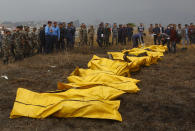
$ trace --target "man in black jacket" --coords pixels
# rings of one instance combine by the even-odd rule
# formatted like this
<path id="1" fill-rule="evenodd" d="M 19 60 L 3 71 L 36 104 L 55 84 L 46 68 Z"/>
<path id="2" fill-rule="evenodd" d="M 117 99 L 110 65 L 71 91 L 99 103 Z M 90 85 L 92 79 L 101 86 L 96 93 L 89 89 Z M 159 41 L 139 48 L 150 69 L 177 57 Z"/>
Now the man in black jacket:
<path id="1" fill-rule="evenodd" d="M 97 31 L 97 40 L 99 47 L 101 47 L 102 48 L 104 40 L 105 34 L 105 30 L 104 25 L 102 22 L 99 26 L 99 27 Z"/>
<path id="2" fill-rule="evenodd" d="M 62 50 L 62 52 L 65 48 L 66 35 L 67 31 L 63 24 L 64 23 L 59 23 L 60 34 L 60 38 L 59 42 L 60 50 Z"/>
<path id="3" fill-rule="evenodd" d="M 111 30 L 108 23 L 106 23 L 105 28 L 105 46 L 108 47 L 110 45 L 109 40 L 111 34 Z"/>
<path id="4" fill-rule="evenodd" d="M 120 23 L 118 31 L 118 42 L 121 44 L 123 44 L 123 40 L 124 34 L 123 27 Z"/>
<path id="5" fill-rule="evenodd" d="M 44 23 L 43 27 L 40 28 L 39 37 L 41 43 L 40 44 L 40 53 L 44 53 L 45 51 L 45 29 L 46 25 Z"/>
<path id="6" fill-rule="evenodd" d="M 160 29 L 158 25 L 159 24 L 155 24 L 155 28 L 153 30 L 154 40 L 154 44 L 157 45 L 157 40 L 159 45 L 160 45 Z"/>
<path id="7" fill-rule="evenodd" d="M 131 42 L 133 34 L 133 29 L 131 25 L 132 24 L 127 24 L 127 32 L 128 42 Z"/>

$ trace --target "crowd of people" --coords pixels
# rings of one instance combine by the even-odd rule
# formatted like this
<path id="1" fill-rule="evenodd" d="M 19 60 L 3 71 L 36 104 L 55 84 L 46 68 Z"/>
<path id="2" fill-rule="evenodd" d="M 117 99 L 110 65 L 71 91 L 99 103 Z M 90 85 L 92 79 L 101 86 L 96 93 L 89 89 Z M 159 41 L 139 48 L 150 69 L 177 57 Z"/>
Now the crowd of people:
<path id="1" fill-rule="evenodd" d="M 40 46 L 39 37 L 37 33 L 37 28 L 33 28 L 31 32 L 30 29 L 30 28 L 26 26 L 25 27 L 21 26 L 17 26 L 15 30 L 12 31 L 4 29 L 2 34 L 1 35 L 0 48 L 1 46 L 1 53 L 3 56 L 3 63 L 6 64 L 14 62 L 16 60 L 20 60 L 38 53 L 40 52 Z"/>
<path id="2" fill-rule="evenodd" d="M 27 57 L 40 53 L 48 54 L 53 52 L 57 52 L 66 50 L 70 50 L 74 48 L 76 42 L 75 41 L 77 29 L 73 24 L 73 22 L 67 23 L 67 27 L 65 22 L 60 23 L 48 21 L 47 25 L 43 25 L 38 31 L 37 28 L 32 28 L 32 32 L 29 27 L 25 26 L 17 26 L 15 30 L 11 31 L 5 29 L 3 34 L 0 38 L 0 43 L 1 51 L 3 55 L 3 63 L 6 64 L 11 63 L 17 60 L 21 60 Z M 84 23 L 82 23 L 78 30 L 78 46 L 88 46 L 93 47 L 95 42 L 95 35 L 97 35 L 96 40 L 99 47 L 107 47 L 120 44 L 123 45 L 131 44 L 133 48 L 137 47 L 141 44 L 144 47 L 144 38 L 147 32 L 144 27 L 142 23 L 137 27 L 137 31 L 134 31 L 135 27 L 131 24 L 123 24 L 125 25 L 115 23 L 112 25 L 108 23 L 100 23 L 96 31 L 94 26 L 90 25 L 88 29 Z M 185 24 L 184 28 L 180 23 L 179 25 L 171 24 L 165 28 L 160 24 L 155 24 L 154 28 L 152 23 L 148 30 L 149 34 L 154 40 L 154 45 L 167 45 L 169 52 L 176 52 L 176 43 L 180 43 L 182 41 L 184 48 L 187 42 L 188 46 L 192 41 L 192 34 L 194 34 L 195 29 L 193 23 L 189 25 Z"/>
<path id="3" fill-rule="evenodd" d="M 195 27 L 192 22 L 190 25 L 186 24 L 185 24 L 183 28 L 181 24 L 175 25 L 177 24 L 169 24 L 166 28 L 164 27 L 160 24 L 155 24 L 154 28 L 152 24 L 151 24 L 148 31 L 149 31 L 149 33 L 154 39 L 154 44 L 156 45 L 160 45 L 162 42 L 162 45 L 168 44 L 167 45 L 169 52 L 173 51 L 175 54 L 176 50 L 176 44 L 182 42 L 183 46 L 183 49 L 185 49 L 192 43 L 195 32 Z"/>

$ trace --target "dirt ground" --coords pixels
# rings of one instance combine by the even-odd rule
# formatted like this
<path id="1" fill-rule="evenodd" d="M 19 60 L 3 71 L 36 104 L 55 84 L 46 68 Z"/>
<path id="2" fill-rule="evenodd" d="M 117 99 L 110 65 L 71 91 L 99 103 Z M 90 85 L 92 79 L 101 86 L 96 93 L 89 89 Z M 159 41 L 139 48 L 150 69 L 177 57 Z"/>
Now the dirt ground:
<path id="1" fill-rule="evenodd" d="M 138 72 L 133 74 L 132 77 L 142 81 L 138 84 L 141 90 L 138 94 L 126 94 L 119 98 L 121 101 L 121 105 L 119 110 L 123 118 L 123 122 L 119 122 L 110 120 L 101 120 L 91 119 L 73 118 L 61 119 L 52 117 L 42 120 L 27 118 L 9 119 L 9 115 L 13 106 L 17 89 L 19 86 L 34 91 L 42 92 L 56 90 L 58 81 L 62 81 L 66 82 L 66 77 L 78 66 L 84 68 L 86 68 L 88 61 L 92 58 L 93 54 L 97 54 L 99 56 L 106 56 L 106 50 L 120 50 L 125 47 L 121 47 L 116 49 L 99 49 L 88 51 L 84 48 L 82 52 L 77 49 L 75 51 L 49 55 L 38 55 L 7 66 L 0 64 L 0 75 L 7 75 L 9 79 L 7 80 L 0 78 L 0 131 L 19 130 L 32 130 L 45 131 L 49 130 L 62 131 L 76 130 L 81 131 L 123 131 L 136 130 L 140 131 L 144 130 L 155 131 L 159 130 L 166 131 L 190 131 L 195 130 L 195 45 L 186 51 L 182 51 L 178 48 L 178 53 L 174 54 L 166 54 L 162 61 L 160 61 L 157 65 L 153 65 L 149 67 L 144 67 Z M 52 68 L 51 66 L 56 66 L 56 68 Z"/>

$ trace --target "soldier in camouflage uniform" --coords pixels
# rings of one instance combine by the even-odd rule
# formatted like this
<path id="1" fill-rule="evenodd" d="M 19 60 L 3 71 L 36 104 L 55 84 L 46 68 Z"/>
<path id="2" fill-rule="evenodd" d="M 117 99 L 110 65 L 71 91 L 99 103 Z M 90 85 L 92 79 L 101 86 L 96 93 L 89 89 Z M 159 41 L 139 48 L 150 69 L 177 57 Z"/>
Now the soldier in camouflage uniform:
<path id="1" fill-rule="evenodd" d="M 33 28 L 32 33 L 31 31 L 30 36 L 32 44 L 32 51 L 34 55 L 40 52 L 40 46 L 39 37 L 36 31 L 37 31 L 37 28 Z"/>
<path id="2" fill-rule="evenodd" d="M 2 39 L 2 45 L 3 59 L 3 63 L 6 64 L 14 62 L 14 55 L 12 51 L 14 51 L 12 49 L 13 45 L 13 41 L 12 36 L 10 31 L 6 31 Z"/>
<path id="3" fill-rule="evenodd" d="M 24 57 L 24 50 L 25 40 L 25 36 L 23 32 L 23 27 L 22 26 L 18 26 L 16 29 L 16 31 L 13 35 L 14 45 L 14 49 L 15 59 L 18 60 L 22 60 Z"/>
<path id="4" fill-rule="evenodd" d="M 79 37 L 80 41 L 79 45 L 82 46 L 84 42 L 83 41 L 83 24 L 81 24 L 79 31 Z"/>
<path id="5" fill-rule="evenodd" d="M 87 29 L 85 24 L 82 24 L 79 31 L 80 45 L 87 45 L 87 39 L 88 41 L 87 34 Z"/>
<path id="6" fill-rule="evenodd" d="M 83 44 L 86 45 L 87 45 L 88 39 L 88 35 L 86 25 L 84 23 L 83 28 Z"/>
<path id="7" fill-rule="evenodd" d="M 93 47 L 94 41 L 94 32 L 95 34 L 94 28 L 95 27 L 91 26 L 90 27 L 88 30 L 88 40 L 89 46 Z"/>
<path id="8" fill-rule="evenodd" d="M 25 25 L 24 30 L 23 32 L 25 36 L 24 52 L 24 57 L 28 57 L 32 55 L 32 42 L 30 38 L 30 29 L 27 25 L 26 27 Z"/>
<path id="9" fill-rule="evenodd" d="M 1 29 L 0 32 L 0 58 L 2 55 L 2 38 Z"/>

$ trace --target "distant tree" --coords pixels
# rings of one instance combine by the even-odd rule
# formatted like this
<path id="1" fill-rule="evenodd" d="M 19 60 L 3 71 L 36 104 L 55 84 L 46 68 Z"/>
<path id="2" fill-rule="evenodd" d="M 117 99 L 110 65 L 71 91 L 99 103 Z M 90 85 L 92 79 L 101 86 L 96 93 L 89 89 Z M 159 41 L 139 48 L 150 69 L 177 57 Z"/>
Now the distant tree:
<path id="1" fill-rule="evenodd" d="M 133 27 L 136 27 L 136 24 L 134 23 L 127 23 Z"/>

